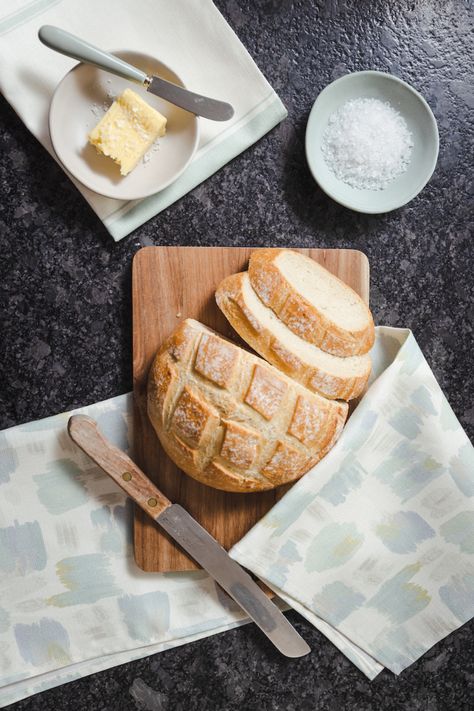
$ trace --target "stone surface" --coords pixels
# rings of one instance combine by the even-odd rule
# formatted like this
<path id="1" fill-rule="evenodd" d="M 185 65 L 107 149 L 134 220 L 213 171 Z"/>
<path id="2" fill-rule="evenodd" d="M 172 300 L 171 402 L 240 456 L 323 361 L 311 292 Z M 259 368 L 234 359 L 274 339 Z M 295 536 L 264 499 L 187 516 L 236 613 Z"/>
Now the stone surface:
<path id="1" fill-rule="evenodd" d="M 472 336 L 473 310 L 472 190 L 473 88 L 473 10 L 471 0 L 373 0 L 369 3 L 338 0 L 218 0 L 218 5 L 289 109 L 289 119 L 200 187 L 116 245 L 65 176 L 4 102 L 0 100 L 0 227 L 2 336 L 0 354 L 3 373 L 0 397 L 0 428 L 6 427 L 113 396 L 131 389 L 130 289 L 131 257 L 143 244 L 342 246 L 364 250 L 371 262 L 371 301 L 376 323 L 411 327 L 454 409 L 471 438 L 474 432 Z M 279 658 L 252 625 L 86 678 L 14 705 L 15 711 L 137 709 L 145 711 L 246 710 L 312 711 L 316 709 L 439 711 L 471 708 L 474 688 L 474 625 L 470 623 L 443 641 L 398 678 L 385 671 L 372 684 L 309 624 L 291 612 L 291 618 L 314 649 L 309 657 L 295 662 Z M 313 100 L 327 83 L 346 72 L 369 68 L 393 72 L 414 85 L 428 100 L 439 123 L 441 147 L 437 170 L 425 190 L 408 206 L 380 217 L 355 214 L 335 204 L 320 191 L 310 176 L 304 157 L 304 128 Z"/>

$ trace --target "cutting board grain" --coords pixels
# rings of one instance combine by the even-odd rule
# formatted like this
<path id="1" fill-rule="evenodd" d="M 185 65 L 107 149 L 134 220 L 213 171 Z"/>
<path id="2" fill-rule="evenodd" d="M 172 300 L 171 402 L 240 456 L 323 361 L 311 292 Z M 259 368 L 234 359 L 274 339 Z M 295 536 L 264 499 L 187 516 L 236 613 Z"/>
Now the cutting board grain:
<path id="1" fill-rule="evenodd" d="M 243 536 L 271 507 L 287 488 L 252 494 L 227 493 L 210 488 L 183 474 L 171 461 L 164 452 L 146 414 L 146 385 L 148 372 L 156 350 L 182 319 L 189 317 L 196 319 L 235 341 L 241 342 L 215 304 L 214 295 L 216 287 L 225 276 L 245 269 L 252 249 L 227 247 L 145 247 L 136 253 L 133 262 L 132 290 L 133 298 L 133 369 L 134 391 L 134 459 L 170 500 L 183 506 L 227 549 Z M 135 560 L 143 570 L 157 572 L 190 570 L 198 567 L 137 507 L 135 512 L 134 533 Z M 357 250 L 333 249 L 300 249 L 302 253 L 309 255 L 352 287 L 368 302 L 369 290 L 369 265 L 365 255 Z"/>

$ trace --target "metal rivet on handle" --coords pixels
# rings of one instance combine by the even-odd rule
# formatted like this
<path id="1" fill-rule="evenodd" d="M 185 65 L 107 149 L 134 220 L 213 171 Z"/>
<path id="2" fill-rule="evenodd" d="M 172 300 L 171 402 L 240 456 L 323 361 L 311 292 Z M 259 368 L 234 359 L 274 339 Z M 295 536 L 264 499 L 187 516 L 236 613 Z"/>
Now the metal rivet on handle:
<path id="1" fill-rule="evenodd" d="M 147 502 L 150 507 L 155 507 L 157 504 L 158 503 L 156 498 L 152 497 L 147 501 Z"/>
<path id="2" fill-rule="evenodd" d="M 132 478 L 132 474 L 129 472 L 124 472 L 122 475 L 122 479 L 125 481 L 130 481 Z"/>

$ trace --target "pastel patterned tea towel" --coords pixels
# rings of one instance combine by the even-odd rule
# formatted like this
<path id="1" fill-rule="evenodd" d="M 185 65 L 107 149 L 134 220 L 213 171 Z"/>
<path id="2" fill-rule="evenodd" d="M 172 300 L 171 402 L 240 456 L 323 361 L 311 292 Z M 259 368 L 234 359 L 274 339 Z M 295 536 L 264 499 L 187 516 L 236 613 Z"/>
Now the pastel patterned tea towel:
<path id="1" fill-rule="evenodd" d="M 325 633 L 338 634 L 336 642 L 349 657 L 364 662 L 369 677 L 378 672 L 374 662 L 360 657 L 361 651 L 398 674 L 440 640 L 474 616 L 474 450 L 435 379 L 413 335 L 408 330 L 378 328 L 374 356 L 374 374 L 379 375 L 351 417 L 336 447 L 308 474 L 232 549 L 232 556 L 256 574 Z"/>
<path id="2" fill-rule="evenodd" d="M 173 575 L 144 573 L 135 566 L 131 537 L 132 527 L 132 505 L 123 492 L 72 443 L 65 429 L 70 412 L 0 431 L 0 708 L 35 693 L 107 668 L 234 627 L 247 621 L 237 605 L 223 595 L 210 577 L 201 571 Z M 127 449 L 131 439 L 132 397 L 125 395 L 78 410 L 97 420 L 102 431 L 122 449 Z"/>

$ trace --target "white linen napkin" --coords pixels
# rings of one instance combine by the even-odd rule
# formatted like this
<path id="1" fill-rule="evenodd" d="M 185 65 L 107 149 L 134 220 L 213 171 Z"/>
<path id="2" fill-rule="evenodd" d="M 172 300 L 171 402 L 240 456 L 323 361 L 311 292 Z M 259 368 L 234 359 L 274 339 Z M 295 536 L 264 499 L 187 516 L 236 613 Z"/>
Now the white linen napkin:
<path id="1" fill-rule="evenodd" d="M 318 628 L 371 679 L 386 666 L 397 673 L 474 615 L 474 451 L 409 331 L 379 327 L 373 352 L 375 380 L 350 419 L 334 449 L 307 475 L 232 549 L 232 556 L 268 583 L 280 597 Z M 91 673 L 228 629 L 246 621 L 236 605 L 223 596 L 206 573 L 145 574 L 135 566 L 131 544 L 131 509 L 120 489 L 71 443 L 66 431 L 68 413 L 0 431 L 0 706 Z M 79 410 L 97 419 L 104 434 L 125 450 L 131 438 L 132 397 L 125 395 Z"/>
<path id="2" fill-rule="evenodd" d="M 76 62 L 43 46 L 36 37 L 39 27 L 44 24 L 56 25 L 106 50 L 123 49 L 137 50 L 157 57 L 173 68 L 194 91 L 230 102 L 235 107 L 235 115 L 230 121 L 223 123 L 202 119 L 200 144 L 192 162 L 183 175 L 168 188 L 144 200 L 120 201 L 100 196 L 72 179 L 115 240 L 120 239 L 180 198 L 258 140 L 285 117 L 287 112 L 277 95 L 263 76 L 244 47 L 211 0 L 80 0 L 7 0 L 0 4 L 0 90 L 29 129 L 54 157 L 48 129 L 48 115 L 50 99 L 57 84 Z"/>
<path id="3" fill-rule="evenodd" d="M 313 470 L 303 477 L 231 551 L 233 557 L 252 571 L 340 647 L 371 678 L 384 666 L 397 674 L 424 654 L 429 648 L 474 616 L 474 449 L 450 407 L 411 332 L 403 329 L 378 328 L 374 357 L 374 376 L 378 376 L 352 415 L 335 447 Z"/>

